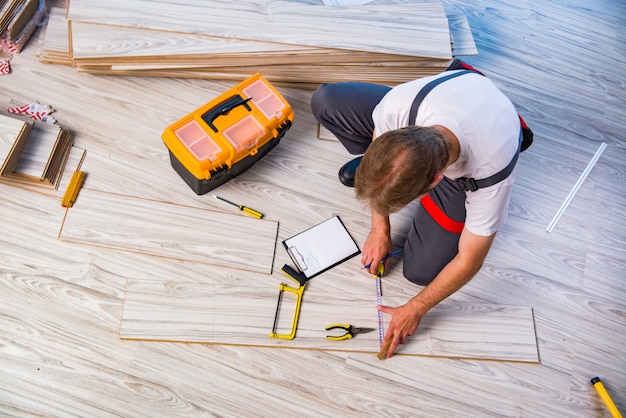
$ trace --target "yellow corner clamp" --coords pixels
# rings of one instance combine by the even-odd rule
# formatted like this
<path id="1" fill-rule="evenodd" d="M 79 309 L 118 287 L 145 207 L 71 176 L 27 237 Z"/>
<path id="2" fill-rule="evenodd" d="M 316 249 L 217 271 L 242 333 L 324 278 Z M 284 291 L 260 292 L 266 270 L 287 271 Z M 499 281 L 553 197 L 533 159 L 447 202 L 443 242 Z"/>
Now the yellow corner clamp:
<path id="1" fill-rule="evenodd" d="M 62 199 L 62 206 L 67 208 L 72 207 L 78 195 L 80 189 L 83 183 L 85 176 L 85 172 L 81 171 L 75 171 L 73 174 L 65 193 Z"/>
<path id="2" fill-rule="evenodd" d="M 305 288 L 305 284 L 308 279 L 302 274 L 287 265 L 284 265 L 281 271 L 289 277 L 299 283 L 299 288 L 295 289 L 283 283 L 279 284 L 279 294 L 273 328 L 269 338 L 278 338 L 290 340 L 295 338 L 296 331 L 300 310 L 303 293 Z M 277 323 L 283 291 L 290 292 L 296 294 L 296 304 L 294 316 L 292 324 L 292 328 L 290 334 L 281 334 L 276 332 Z"/>

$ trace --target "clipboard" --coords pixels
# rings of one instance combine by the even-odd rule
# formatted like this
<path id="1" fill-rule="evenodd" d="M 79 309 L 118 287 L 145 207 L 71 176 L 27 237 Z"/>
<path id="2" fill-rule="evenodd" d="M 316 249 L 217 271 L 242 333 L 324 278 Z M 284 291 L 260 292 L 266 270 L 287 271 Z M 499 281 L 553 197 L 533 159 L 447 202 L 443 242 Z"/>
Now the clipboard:
<path id="1" fill-rule="evenodd" d="M 283 241 L 283 245 L 299 272 L 309 279 L 359 254 L 360 250 L 352 237 L 339 217 L 335 216 Z"/>

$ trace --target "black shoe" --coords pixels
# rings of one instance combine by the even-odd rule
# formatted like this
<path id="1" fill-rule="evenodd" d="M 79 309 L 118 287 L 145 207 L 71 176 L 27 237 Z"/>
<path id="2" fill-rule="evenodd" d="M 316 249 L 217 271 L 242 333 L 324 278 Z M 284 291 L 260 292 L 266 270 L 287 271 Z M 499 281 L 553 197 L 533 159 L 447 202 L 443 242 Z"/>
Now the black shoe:
<path id="1" fill-rule="evenodd" d="M 362 159 L 362 155 L 350 161 L 340 168 L 338 175 L 340 182 L 346 186 L 350 187 L 354 187 L 354 183 L 356 171 Z"/>

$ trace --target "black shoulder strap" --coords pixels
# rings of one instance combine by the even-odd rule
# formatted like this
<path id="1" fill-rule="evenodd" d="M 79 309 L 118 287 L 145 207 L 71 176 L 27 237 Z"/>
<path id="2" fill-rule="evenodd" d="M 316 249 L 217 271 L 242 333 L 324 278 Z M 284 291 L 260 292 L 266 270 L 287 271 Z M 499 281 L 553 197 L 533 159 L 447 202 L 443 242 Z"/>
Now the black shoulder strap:
<path id="1" fill-rule="evenodd" d="M 419 92 L 413 102 L 410 110 L 409 117 L 409 123 L 411 124 L 415 123 L 415 119 L 417 115 L 417 111 L 426 95 L 435 87 L 441 83 L 447 80 L 469 73 L 475 73 L 475 71 L 469 70 L 461 70 L 463 71 L 454 72 L 442 77 L 440 77 L 427 83 Z"/>
<path id="2" fill-rule="evenodd" d="M 508 177 L 514 169 L 517 162 L 521 147 L 522 141 L 522 132 L 520 129 L 520 139 L 518 149 L 510 163 L 502 170 L 495 174 L 484 179 L 477 180 L 473 178 L 463 177 L 455 180 L 458 187 L 463 191 L 473 191 L 494 185 L 502 181 Z M 423 100 L 432 89 L 441 83 L 447 80 L 469 73 L 474 73 L 481 74 L 480 72 L 470 69 L 455 72 L 431 81 L 424 86 L 417 95 L 412 104 L 409 115 L 409 123 L 414 123 L 417 115 L 418 110 Z"/>
<path id="3" fill-rule="evenodd" d="M 522 140 L 522 132 L 520 129 L 520 135 L 518 149 L 509 164 L 503 169 L 497 173 L 486 178 L 477 180 L 473 178 L 464 177 L 458 178 L 455 181 L 458 187 L 463 191 L 476 191 L 476 190 L 494 185 L 506 179 L 512 172 L 516 165 L 521 148 Z"/>

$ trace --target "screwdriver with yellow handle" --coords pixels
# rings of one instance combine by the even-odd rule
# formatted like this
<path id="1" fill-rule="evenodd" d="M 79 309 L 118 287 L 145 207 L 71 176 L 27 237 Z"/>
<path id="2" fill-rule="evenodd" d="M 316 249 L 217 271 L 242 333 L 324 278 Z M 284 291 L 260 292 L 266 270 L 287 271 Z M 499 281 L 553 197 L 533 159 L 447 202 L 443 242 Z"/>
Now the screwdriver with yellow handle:
<path id="1" fill-rule="evenodd" d="M 245 213 L 258 219 L 262 219 L 263 215 L 263 214 L 255 210 L 245 206 L 241 205 L 239 205 L 216 195 L 212 196 L 227 203 L 236 207 L 241 211 Z"/>
<path id="2" fill-rule="evenodd" d="M 622 415 L 608 393 L 599 377 L 594 377 L 591 381 L 591 383 L 597 391 L 611 414 L 613 418 L 622 418 Z"/>

